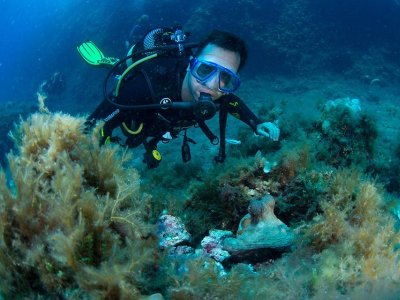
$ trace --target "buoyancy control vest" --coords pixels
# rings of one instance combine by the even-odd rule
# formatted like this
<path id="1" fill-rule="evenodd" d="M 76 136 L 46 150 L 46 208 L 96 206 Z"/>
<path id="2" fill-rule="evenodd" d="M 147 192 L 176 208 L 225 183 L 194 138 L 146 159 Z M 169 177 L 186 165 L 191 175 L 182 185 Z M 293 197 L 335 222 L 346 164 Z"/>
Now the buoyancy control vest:
<path id="1" fill-rule="evenodd" d="M 170 57 L 187 58 L 192 55 L 192 50 L 198 44 L 190 43 L 186 43 L 186 38 L 190 35 L 179 27 L 174 28 L 157 28 L 151 30 L 129 50 L 128 56 L 118 62 L 109 72 L 106 77 L 103 90 L 105 99 L 115 106 L 123 110 L 134 111 L 138 112 L 148 110 L 191 110 L 196 117 L 196 122 L 212 144 L 217 145 L 222 138 L 225 139 L 226 118 L 227 112 L 220 110 L 220 139 L 212 133 L 204 121 L 213 117 L 219 108 L 207 94 L 202 96 L 198 101 L 192 102 L 172 102 L 132 105 L 126 105 L 118 103 L 118 99 L 121 87 L 125 79 L 139 66 L 145 62 L 158 57 Z M 225 143 L 221 140 L 219 155 L 214 159 L 218 162 L 223 162 L 225 158 Z M 109 82 L 111 77 L 117 75 L 118 80 L 112 92 L 109 91 Z M 148 89 L 153 90 L 151 82 L 147 80 Z M 187 146 L 185 143 L 185 139 L 183 148 Z M 186 162 L 188 159 L 182 159 Z M 183 152 L 181 157 L 184 158 Z"/>

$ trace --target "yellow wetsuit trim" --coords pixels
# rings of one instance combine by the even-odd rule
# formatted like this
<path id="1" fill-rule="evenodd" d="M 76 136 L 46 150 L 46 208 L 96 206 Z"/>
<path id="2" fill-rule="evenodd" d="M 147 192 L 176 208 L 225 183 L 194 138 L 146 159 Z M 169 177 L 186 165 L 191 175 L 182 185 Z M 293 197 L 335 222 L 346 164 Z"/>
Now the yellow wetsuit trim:
<path id="1" fill-rule="evenodd" d="M 242 119 L 240 117 L 240 114 L 238 113 L 232 113 L 232 117 L 233 116 L 238 119 Z"/>
<path id="2" fill-rule="evenodd" d="M 140 64 L 150 59 L 155 58 L 158 54 L 156 53 L 151 55 L 150 55 L 143 58 L 137 61 L 131 65 L 123 72 L 118 81 L 115 92 L 115 96 L 117 97 L 119 93 L 120 86 L 122 81 L 126 75 L 128 73 L 135 67 Z"/>
<path id="3" fill-rule="evenodd" d="M 136 135 L 140 133 L 142 131 L 143 127 L 143 123 L 140 124 L 137 130 L 133 131 L 127 126 L 125 122 L 122 122 L 122 125 L 125 130 L 130 134 L 132 135 Z"/>
<path id="4" fill-rule="evenodd" d="M 152 151 L 152 155 L 157 161 L 161 161 L 162 157 L 159 151 L 155 149 L 153 150 Z"/>

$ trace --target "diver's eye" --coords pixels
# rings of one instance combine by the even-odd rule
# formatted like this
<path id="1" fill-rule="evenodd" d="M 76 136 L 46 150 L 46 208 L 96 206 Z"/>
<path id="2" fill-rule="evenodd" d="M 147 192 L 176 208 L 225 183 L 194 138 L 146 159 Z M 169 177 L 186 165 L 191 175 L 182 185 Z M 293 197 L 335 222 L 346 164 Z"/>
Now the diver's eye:
<path id="1" fill-rule="evenodd" d="M 232 79 L 232 77 L 229 73 L 222 71 L 220 73 L 220 80 L 223 85 L 229 85 Z"/>
<path id="2" fill-rule="evenodd" d="M 197 75 L 201 77 L 206 77 L 208 76 L 215 71 L 216 67 L 202 63 L 203 64 L 200 64 L 196 71 Z"/>

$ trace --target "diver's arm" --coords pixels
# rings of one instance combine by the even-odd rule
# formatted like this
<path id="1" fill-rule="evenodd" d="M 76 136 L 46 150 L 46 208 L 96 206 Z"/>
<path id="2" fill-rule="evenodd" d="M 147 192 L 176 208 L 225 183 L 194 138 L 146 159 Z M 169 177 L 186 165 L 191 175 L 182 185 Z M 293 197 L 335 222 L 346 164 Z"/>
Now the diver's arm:
<path id="1" fill-rule="evenodd" d="M 226 104 L 227 109 L 230 114 L 242 121 L 251 127 L 254 132 L 258 135 L 261 135 L 270 138 L 275 141 L 278 141 L 280 132 L 278 127 L 274 124 L 270 122 L 264 122 L 259 119 L 248 107 L 240 98 L 232 94 L 230 94 L 224 97 L 227 97 Z"/>
<path id="2" fill-rule="evenodd" d="M 245 102 L 235 95 L 231 94 L 227 94 L 229 95 L 223 96 L 223 98 L 224 106 L 231 115 L 245 123 L 256 133 L 258 124 L 262 123 L 259 119 L 248 107 L 245 103 L 243 103 Z"/>
<path id="3" fill-rule="evenodd" d="M 105 98 L 95 110 L 87 119 L 85 123 L 85 130 L 87 131 L 91 129 L 95 126 L 98 121 L 103 120 L 105 123 L 102 128 L 100 132 L 101 138 L 100 143 L 103 144 L 107 142 L 107 141 L 111 139 L 112 132 L 115 128 L 119 126 L 122 121 L 122 114 L 120 110 L 113 105 L 107 100 Z"/>
<path id="4" fill-rule="evenodd" d="M 105 118 L 109 115 L 115 110 L 115 106 L 113 106 L 110 102 L 105 99 L 101 102 L 87 119 L 89 121 L 96 121 L 101 120 Z"/>

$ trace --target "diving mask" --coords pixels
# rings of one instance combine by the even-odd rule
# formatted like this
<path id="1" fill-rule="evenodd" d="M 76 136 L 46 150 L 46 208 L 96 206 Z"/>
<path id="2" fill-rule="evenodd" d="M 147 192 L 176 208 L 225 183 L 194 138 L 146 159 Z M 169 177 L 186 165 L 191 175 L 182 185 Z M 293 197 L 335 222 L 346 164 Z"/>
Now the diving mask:
<path id="1" fill-rule="evenodd" d="M 200 82 L 204 84 L 209 80 L 215 76 L 218 76 L 218 90 L 224 93 L 231 93 L 235 91 L 239 88 L 240 84 L 240 80 L 239 76 L 230 70 L 220 65 L 213 62 L 202 60 L 196 59 L 198 58 L 193 58 L 190 63 L 190 71 L 192 75 Z"/>

